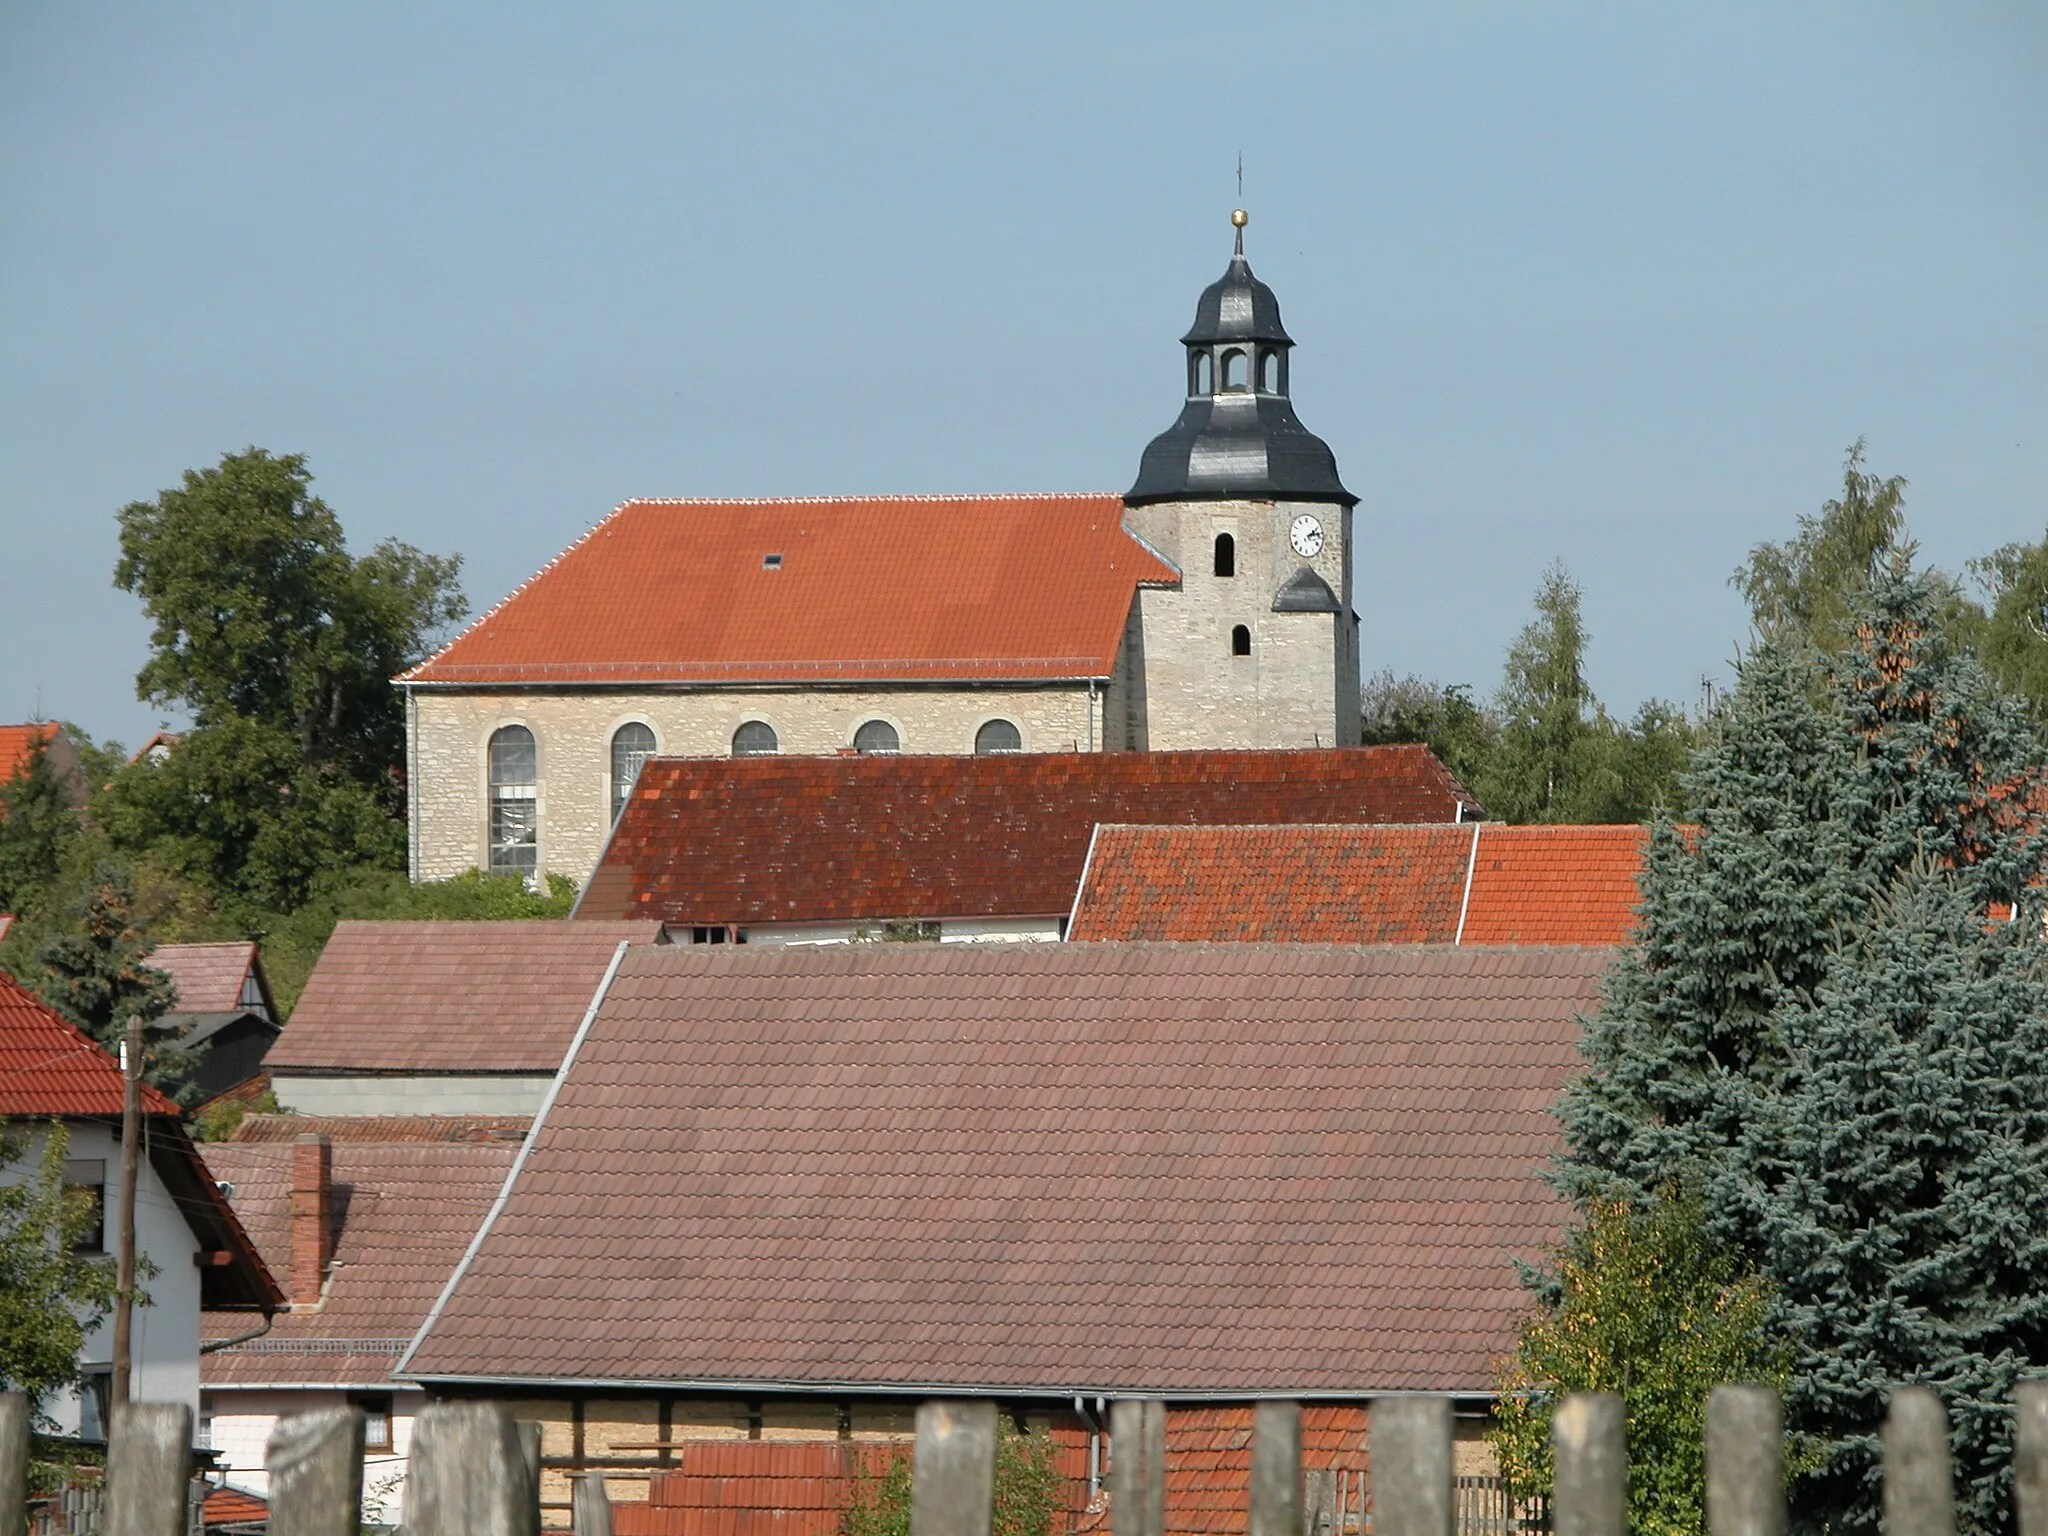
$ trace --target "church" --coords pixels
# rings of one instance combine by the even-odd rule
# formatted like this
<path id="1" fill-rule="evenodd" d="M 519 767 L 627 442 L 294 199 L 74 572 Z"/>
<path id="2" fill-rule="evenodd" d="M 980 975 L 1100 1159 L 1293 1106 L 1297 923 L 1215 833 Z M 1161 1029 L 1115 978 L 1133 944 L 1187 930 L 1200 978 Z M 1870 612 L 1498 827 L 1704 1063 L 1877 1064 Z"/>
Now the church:
<path id="1" fill-rule="evenodd" d="M 1146 447 L 1126 493 L 629 500 L 428 660 L 395 680 L 406 696 L 412 876 L 445 879 L 472 869 L 586 879 L 646 757 L 861 753 L 948 754 L 1311 748 L 1357 744 L 1359 664 L 1350 557 L 1354 504 L 1328 446 L 1299 422 L 1290 397 L 1290 349 L 1276 296 L 1246 261 L 1242 210 L 1227 272 L 1202 292 L 1184 346 L 1184 400 L 1176 421 Z"/>

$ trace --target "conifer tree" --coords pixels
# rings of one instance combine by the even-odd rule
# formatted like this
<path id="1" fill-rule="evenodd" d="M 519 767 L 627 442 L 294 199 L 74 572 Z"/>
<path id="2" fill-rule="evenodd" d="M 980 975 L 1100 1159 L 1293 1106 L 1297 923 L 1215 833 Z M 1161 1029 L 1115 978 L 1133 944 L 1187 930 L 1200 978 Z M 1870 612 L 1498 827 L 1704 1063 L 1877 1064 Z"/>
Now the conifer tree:
<path id="1" fill-rule="evenodd" d="M 153 946 L 135 921 L 133 897 L 127 879 L 117 870 L 102 867 L 79 906 L 76 930 L 52 939 L 38 955 L 45 973 L 37 990 L 52 1007 L 109 1049 L 116 1049 L 130 1017 L 138 1015 L 147 1027 L 175 1005 L 176 991 L 168 975 L 143 963 Z"/>

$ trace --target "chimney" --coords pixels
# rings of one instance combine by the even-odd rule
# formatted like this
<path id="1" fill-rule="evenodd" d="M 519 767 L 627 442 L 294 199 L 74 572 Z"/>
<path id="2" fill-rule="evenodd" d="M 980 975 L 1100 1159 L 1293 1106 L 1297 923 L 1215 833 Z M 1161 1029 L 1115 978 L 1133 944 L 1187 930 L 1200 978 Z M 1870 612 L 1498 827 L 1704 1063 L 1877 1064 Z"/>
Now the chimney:
<path id="1" fill-rule="evenodd" d="M 332 1254 L 331 1147 L 325 1134 L 298 1135 L 293 1146 L 291 1193 L 291 1265 L 289 1296 L 294 1307 L 310 1306 L 321 1300 L 322 1286 Z"/>

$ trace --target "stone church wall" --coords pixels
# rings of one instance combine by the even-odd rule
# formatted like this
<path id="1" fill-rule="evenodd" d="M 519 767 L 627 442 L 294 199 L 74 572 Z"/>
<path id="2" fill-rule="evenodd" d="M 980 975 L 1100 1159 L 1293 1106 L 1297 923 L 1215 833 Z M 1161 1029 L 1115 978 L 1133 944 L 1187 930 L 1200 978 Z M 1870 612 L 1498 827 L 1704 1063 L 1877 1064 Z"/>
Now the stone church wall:
<path id="1" fill-rule="evenodd" d="M 649 725 L 662 755 L 726 756 L 734 731 L 745 720 L 764 720 L 775 728 L 783 754 L 824 755 L 847 749 L 859 724 L 879 717 L 896 725 L 905 754 L 971 754 L 978 727 L 995 718 L 1018 725 L 1026 752 L 1103 749 L 1122 746 L 1121 717 L 1109 716 L 1115 740 L 1104 740 L 1105 689 L 1065 685 L 1041 688 L 727 691 L 486 693 L 415 690 L 409 709 L 413 878 L 441 880 L 487 864 L 487 743 L 503 724 L 524 724 L 537 738 L 540 870 L 586 882 L 600 855 L 610 824 L 610 744 L 613 733 L 629 720 Z"/>

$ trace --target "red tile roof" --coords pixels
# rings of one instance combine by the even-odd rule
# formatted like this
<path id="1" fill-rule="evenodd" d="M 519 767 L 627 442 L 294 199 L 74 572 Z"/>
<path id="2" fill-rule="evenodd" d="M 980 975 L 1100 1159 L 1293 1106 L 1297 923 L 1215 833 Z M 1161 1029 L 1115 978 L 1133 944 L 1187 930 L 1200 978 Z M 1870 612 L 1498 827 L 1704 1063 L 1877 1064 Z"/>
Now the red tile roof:
<path id="1" fill-rule="evenodd" d="M 777 681 L 1107 678 L 1138 586 L 1178 583 L 1178 573 L 1122 529 L 1122 499 L 1111 494 L 741 500 L 633 500 L 622 506 L 403 681 L 463 685 Z"/>
<path id="2" fill-rule="evenodd" d="M 290 1020 L 264 1059 L 272 1074 L 308 1070 L 435 1073 L 555 1071 L 619 942 L 653 943 L 662 925 L 647 921 L 609 924 L 536 921 L 345 921 L 338 924 L 306 984 Z"/>
<path id="3" fill-rule="evenodd" d="M 240 1525 L 261 1526 L 269 1520 L 268 1503 L 259 1496 L 232 1487 L 217 1487 L 208 1494 L 203 1505 L 203 1523 L 208 1527 Z"/>
<path id="4" fill-rule="evenodd" d="M 258 960 L 256 942 L 248 940 L 160 945 L 149 956 L 146 964 L 169 975 L 177 989 L 176 1013 L 231 1013 L 240 1011 L 243 988 Z"/>
<path id="5" fill-rule="evenodd" d="M 343 1141 L 332 1145 L 332 1179 L 338 1213 L 330 1278 L 319 1309 L 281 1313 L 263 1338 L 201 1357 L 205 1386 L 386 1382 L 403 1346 L 417 1329 L 503 1184 L 518 1143 L 365 1144 Z M 232 1203 L 275 1273 L 291 1272 L 292 1143 L 215 1143 L 205 1149 L 213 1174 L 233 1186 Z M 210 1340 L 248 1332 L 245 1317 L 208 1313 L 204 1332 Z"/>
<path id="6" fill-rule="evenodd" d="M 117 1059 L 10 976 L 0 972 L 0 1116 L 118 1116 L 123 1112 L 124 1080 Z M 177 1105 L 146 1083 L 142 1089 L 146 1113 L 177 1116 Z"/>
<path id="7" fill-rule="evenodd" d="M 1485 1393 L 1526 1301 L 1513 1264 L 1555 1239 L 1563 1210 L 1541 1177 L 1560 1140 L 1549 1106 L 1580 1063 L 1578 1016 L 1594 1006 L 1607 951 L 1589 948 L 1104 945 L 882 945 L 800 948 L 682 946 L 629 950 L 501 1209 L 410 1362 L 409 1375 L 432 1379 L 1033 1392 L 1352 1395 L 1402 1389 Z"/>
<path id="8" fill-rule="evenodd" d="M 1103 826 L 1097 834 L 1068 935 L 1074 940 L 1263 941 L 1363 943 L 1616 944 L 1631 931 L 1647 832 L 1638 826 L 1551 827 L 1480 824 L 1469 826 Z"/>
<path id="9" fill-rule="evenodd" d="M 1066 915 L 1071 907 L 1093 829 L 1100 822 L 1417 822 L 1455 819 L 1471 795 L 1425 747 L 1388 746 L 1322 750 L 1074 753 L 931 757 L 862 756 L 651 759 L 577 908 L 577 918 L 650 917 L 691 925 Z"/>
<path id="10" fill-rule="evenodd" d="M 36 744 L 49 739 L 57 729 L 50 722 L 11 725 L 0 725 L 0 783 L 12 777 L 27 759 Z"/>
<path id="11" fill-rule="evenodd" d="M 328 1137 L 331 1142 L 519 1142 L 531 1126 L 531 1116 L 501 1115 L 307 1115 L 258 1112 L 245 1115 L 229 1139 L 238 1143 L 292 1142 L 302 1135 L 316 1134 Z"/>

